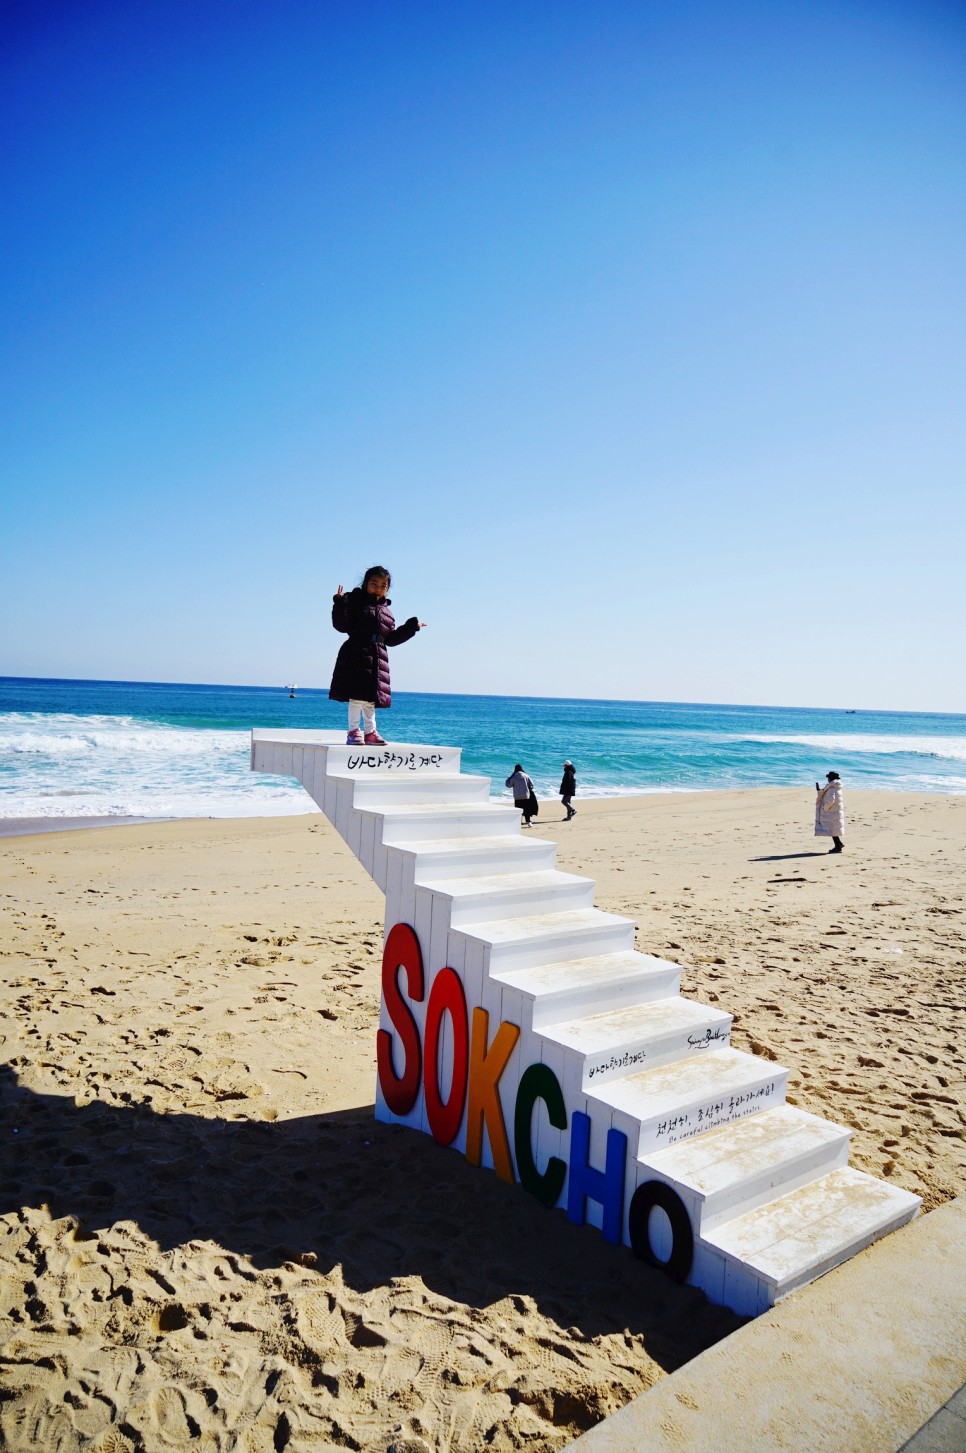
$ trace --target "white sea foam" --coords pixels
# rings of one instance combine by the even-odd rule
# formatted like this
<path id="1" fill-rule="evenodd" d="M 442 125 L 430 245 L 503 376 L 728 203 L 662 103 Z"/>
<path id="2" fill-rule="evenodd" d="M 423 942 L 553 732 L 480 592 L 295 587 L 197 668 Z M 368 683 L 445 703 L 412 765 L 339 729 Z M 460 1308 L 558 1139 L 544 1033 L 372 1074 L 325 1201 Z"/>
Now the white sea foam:
<path id="1" fill-rule="evenodd" d="M 915 782 L 916 786 L 909 786 L 907 790 L 929 792 L 941 792 L 953 795 L 961 795 L 966 794 L 966 776 L 958 775 L 938 776 L 927 774 L 921 774 L 910 780 Z"/>
<path id="2" fill-rule="evenodd" d="M 288 788 L 281 785 L 269 793 L 256 791 L 236 795 L 170 794 L 145 792 L 124 797 L 110 797 L 93 794 L 72 796 L 69 801 L 39 795 L 23 794 L 15 800 L 0 797 L 0 819 L 24 818 L 29 819 L 118 818 L 253 817 L 298 815 L 319 811 L 302 788 Z"/>
<path id="3" fill-rule="evenodd" d="M 728 738 L 734 741 L 740 740 L 769 744 L 785 744 L 812 747 L 830 755 L 840 753 L 859 753 L 865 755 L 914 755 L 966 762 L 966 736 L 894 736 L 887 734 L 836 733 L 832 734 L 774 734 L 750 732 Z"/>
<path id="4" fill-rule="evenodd" d="M 30 716 L 23 714 L 10 714 L 0 721 L 0 752 L 16 755 L 65 756 L 90 755 L 102 753 L 120 756 L 126 753 L 203 756 L 231 749 L 241 740 L 248 741 L 248 733 L 222 730 L 185 729 L 161 724 L 142 725 L 136 719 L 122 717 Z"/>
<path id="5" fill-rule="evenodd" d="M 245 731 L 190 729 L 120 717 L 89 717 L 20 713 L 0 718 L 0 818 L 149 817 L 228 817 L 300 814 L 314 809 L 310 799 L 296 783 L 249 771 L 249 733 Z"/>

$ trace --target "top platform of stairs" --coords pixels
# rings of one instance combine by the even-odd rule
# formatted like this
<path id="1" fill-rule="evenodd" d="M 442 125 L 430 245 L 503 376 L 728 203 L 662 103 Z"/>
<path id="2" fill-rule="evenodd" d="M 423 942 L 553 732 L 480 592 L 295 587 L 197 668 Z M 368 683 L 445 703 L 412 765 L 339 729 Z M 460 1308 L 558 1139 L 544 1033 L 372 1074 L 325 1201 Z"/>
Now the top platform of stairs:
<path id="1" fill-rule="evenodd" d="M 280 728 L 276 729 L 252 729 L 251 736 L 253 746 L 257 743 L 285 747 L 307 747 L 344 748 L 347 754 L 382 755 L 388 760 L 401 753 L 445 754 L 448 759 L 459 759 L 461 748 L 421 743 L 387 743 L 382 747 L 367 747 L 349 746 L 346 742 L 346 732 L 317 729 Z"/>

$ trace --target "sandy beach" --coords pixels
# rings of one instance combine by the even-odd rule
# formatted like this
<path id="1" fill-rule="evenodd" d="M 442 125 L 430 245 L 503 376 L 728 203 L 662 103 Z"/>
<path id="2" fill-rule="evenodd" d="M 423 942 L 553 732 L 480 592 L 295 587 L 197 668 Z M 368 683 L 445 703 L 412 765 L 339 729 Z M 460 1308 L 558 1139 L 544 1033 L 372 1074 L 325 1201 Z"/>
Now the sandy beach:
<path id="1" fill-rule="evenodd" d="M 311 1450 L 557 1449 L 741 1323 L 531 1198 L 421 1136 L 372 1121 L 383 898 L 322 817 L 169 822 L 10 838 L 2 841 L 0 1039 L 3 1154 L 0 1169 L 0 1443 L 21 1450 Z M 559 803 L 545 802 L 533 834 L 559 841 L 558 866 L 596 878 L 598 906 L 635 918 L 639 947 L 683 965 L 683 992 L 734 1013 L 733 1044 L 788 1065 L 793 1102 L 854 1130 L 851 1164 L 921 1194 L 926 1212 L 966 1190 L 966 1060 L 963 999 L 965 798 L 847 791 L 849 826 L 841 858 L 811 836 L 812 791 L 762 790 L 577 801 L 578 818 L 564 825 Z"/>

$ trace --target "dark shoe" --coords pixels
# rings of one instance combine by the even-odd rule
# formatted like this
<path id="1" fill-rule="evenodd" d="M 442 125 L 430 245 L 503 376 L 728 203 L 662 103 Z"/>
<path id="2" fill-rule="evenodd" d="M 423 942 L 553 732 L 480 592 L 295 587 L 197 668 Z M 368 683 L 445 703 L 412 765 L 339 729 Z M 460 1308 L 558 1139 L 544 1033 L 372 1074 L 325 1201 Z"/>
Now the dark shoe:
<path id="1" fill-rule="evenodd" d="M 360 729 L 357 728 L 349 731 L 346 739 L 347 745 L 363 745 L 365 740 Z"/>
<path id="2" fill-rule="evenodd" d="M 830 850 L 829 855 L 837 854 L 843 852 L 843 847 L 837 846 Z"/>
<path id="3" fill-rule="evenodd" d="M 366 732 L 364 739 L 364 743 L 369 746 L 376 745 L 387 745 L 386 741 L 376 732 Z"/>

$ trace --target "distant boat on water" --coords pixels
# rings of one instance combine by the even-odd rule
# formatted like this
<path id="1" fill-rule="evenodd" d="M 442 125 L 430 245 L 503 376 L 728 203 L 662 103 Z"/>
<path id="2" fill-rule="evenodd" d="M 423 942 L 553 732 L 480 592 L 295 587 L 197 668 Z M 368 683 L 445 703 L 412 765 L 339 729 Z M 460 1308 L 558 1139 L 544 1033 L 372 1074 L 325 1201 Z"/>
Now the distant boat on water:
<path id="1" fill-rule="evenodd" d="M 293 699 L 296 697 L 297 685 L 296 683 L 290 683 L 285 687 L 289 692 L 289 696 Z"/>

